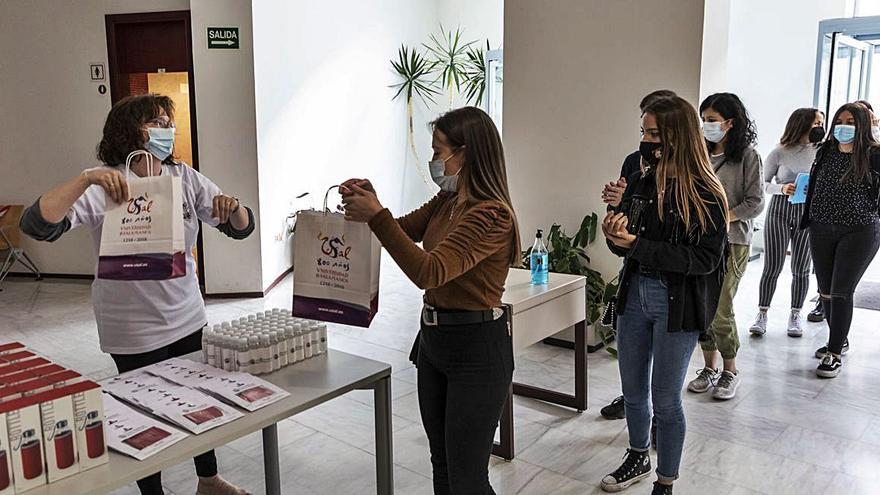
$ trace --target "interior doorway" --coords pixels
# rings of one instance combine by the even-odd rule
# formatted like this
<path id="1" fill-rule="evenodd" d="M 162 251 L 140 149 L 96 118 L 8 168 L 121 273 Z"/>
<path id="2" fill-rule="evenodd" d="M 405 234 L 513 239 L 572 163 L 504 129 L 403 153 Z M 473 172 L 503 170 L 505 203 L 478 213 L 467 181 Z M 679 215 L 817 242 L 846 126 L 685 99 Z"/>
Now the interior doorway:
<path id="1" fill-rule="evenodd" d="M 108 74 L 112 100 L 114 104 L 126 96 L 158 92 L 171 98 L 175 105 L 175 137 L 174 156 L 197 170 L 199 169 L 192 55 L 191 19 L 189 11 L 162 12 L 105 15 L 108 56 Z M 204 288 L 204 265 L 202 257 L 202 236 L 201 228 L 193 254 L 197 263 L 197 274 L 200 285 Z"/>

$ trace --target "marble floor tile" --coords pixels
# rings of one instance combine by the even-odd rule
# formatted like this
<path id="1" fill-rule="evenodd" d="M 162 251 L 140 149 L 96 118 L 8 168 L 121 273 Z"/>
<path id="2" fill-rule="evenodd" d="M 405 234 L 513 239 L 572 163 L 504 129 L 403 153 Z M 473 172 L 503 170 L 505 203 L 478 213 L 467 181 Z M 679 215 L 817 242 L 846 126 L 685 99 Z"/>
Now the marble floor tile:
<path id="1" fill-rule="evenodd" d="M 838 379 L 817 380 L 813 351 L 827 340 L 827 324 L 804 323 L 805 337 L 796 340 L 785 335 L 790 279 L 786 268 L 781 278 L 766 337 L 752 338 L 746 333 L 755 314 L 761 261 L 750 264 L 735 302 L 742 345 L 737 361 L 744 381 L 735 400 L 717 403 L 707 394 L 682 394 L 689 425 L 676 495 L 833 494 L 859 495 L 880 493 L 880 382 L 875 378 L 880 370 L 880 335 L 876 331 L 876 312 L 856 308 L 851 336 L 853 348 Z M 490 458 L 489 475 L 498 494 L 598 494 L 600 478 L 618 466 L 629 441 L 625 421 L 601 420 L 598 410 L 621 393 L 617 361 L 602 349 L 588 356 L 588 410 L 580 414 L 570 409 L 516 396 L 514 404 L 517 458 L 511 462 Z M 431 494 L 429 451 L 418 411 L 417 373 L 407 357 L 417 329 L 421 294 L 385 256 L 379 313 L 369 329 L 330 325 L 330 346 L 392 364 L 396 494 Z M 279 424 L 285 494 L 372 494 L 375 488 L 372 394 L 361 390 Z M 99 350 L 88 281 L 8 279 L 0 296 L 0 341 L 19 340 L 60 363 L 97 379 L 116 373 L 112 360 Z M 539 344 L 517 353 L 517 380 L 568 392 L 573 391 L 573 351 Z M 217 450 L 223 475 L 259 494 L 264 493 L 261 436 L 255 433 Z M 266 297 L 258 299 L 209 299 L 206 306 L 210 324 L 275 307 L 290 307 L 290 276 Z M 167 470 L 162 479 L 170 495 L 192 495 L 196 480 L 191 461 Z M 648 481 L 628 489 L 627 494 L 648 495 L 652 488 Z M 689 374 L 702 366 L 702 354 L 695 348 Z M 137 489 L 131 484 L 113 495 L 136 495 Z M 880 281 L 880 263 L 873 276 Z"/>

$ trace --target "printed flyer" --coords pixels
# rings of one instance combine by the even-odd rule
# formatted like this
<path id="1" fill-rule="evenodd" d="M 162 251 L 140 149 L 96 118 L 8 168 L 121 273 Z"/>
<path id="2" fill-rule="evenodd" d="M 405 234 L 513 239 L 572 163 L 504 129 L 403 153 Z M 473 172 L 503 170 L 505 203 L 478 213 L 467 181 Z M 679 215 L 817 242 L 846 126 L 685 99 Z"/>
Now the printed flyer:
<path id="1" fill-rule="evenodd" d="M 135 371 L 105 380 L 102 384 L 104 390 L 126 402 L 169 421 L 195 434 L 199 434 L 242 417 L 242 413 L 199 391 L 175 384 L 157 376 L 147 373 L 142 370 Z"/>
<path id="2" fill-rule="evenodd" d="M 144 371 L 182 386 L 199 390 L 226 402 L 252 412 L 260 409 L 287 397 L 289 393 L 266 381 L 247 373 L 225 371 L 214 367 L 207 364 L 180 358 L 174 358 L 143 368 Z"/>
<path id="3" fill-rule="evenodd" d="M 103 398 L 108 435 L 108 441 L 109 447 L 123 454 L 139 460 L 143 460 L 186 438 L 187 434 L 153 419 L 133 409 L 116 399 L 111 395 L 105 393 Z"/>

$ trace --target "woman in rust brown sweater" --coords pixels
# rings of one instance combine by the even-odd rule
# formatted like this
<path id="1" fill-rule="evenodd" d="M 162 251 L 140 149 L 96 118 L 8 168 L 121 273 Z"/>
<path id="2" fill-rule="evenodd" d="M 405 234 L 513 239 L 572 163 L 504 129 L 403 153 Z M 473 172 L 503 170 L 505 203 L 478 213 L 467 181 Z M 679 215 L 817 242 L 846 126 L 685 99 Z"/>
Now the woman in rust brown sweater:
<path id="1" fill-rule="evenodd" d="M 441 191 L 423 207 L 397 220 L 380 204 L 370 183 L 362 179 L 351 179 L 341 187 L 347 218 L 368 223 L 385 248 L 407 276 L 426 293 L 421 328 L 416 344 L 420 412 L 430 445 L 435 495 L 494 494 L 488 480 L 488 461 L 496 427 L 511 384 L 514 365 L 508 314 L 502 309 L 501 298 L 509 267 L 521 265 L 518 224 L 510 200 L 503 150 L 498 132 L 488 114 L 472 106 L 448 112 L 433 123 L 431 172 Z"/>

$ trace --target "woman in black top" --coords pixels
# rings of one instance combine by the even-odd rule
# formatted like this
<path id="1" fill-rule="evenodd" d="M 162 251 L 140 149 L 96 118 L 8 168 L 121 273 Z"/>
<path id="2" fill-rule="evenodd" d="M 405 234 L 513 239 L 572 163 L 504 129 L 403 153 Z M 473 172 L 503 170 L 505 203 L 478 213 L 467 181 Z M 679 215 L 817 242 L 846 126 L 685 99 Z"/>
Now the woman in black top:
<path id="1" fill-rule="evenodd" d="M 673 481 L 677 478 L 685 436 L 685 420 L 681 400 L 682 388 L 690 359 L 700 334 L 707 330 L 716 312 L 723 276 L 723 261 L 726 243 L 728 206 L 723 188 L 712 170 L 695 108 L 681 97 L 658 100 L 646 109 L 642 119 L 643 137 L 639 150 L 648 167 L 629 181 L 620 206 L 605 217 L 602 227 L 610 249 L 624 259 L 617 305 L 619 366 L 623 389 L 630 446 L 621 466 L 602 480 L 602 488 L 607 491 L 620 491 L 651 474 L 649 453 L 652 404 L 657 423 L 658 466 L 654 494 L 671 495 Z"/>
<path id="2" fill-rule="evenodd" d="M 842 365 L 841 355 L 849 350 L 848 335 L 852 321 L 854 291 L 880 246 L 880 222 L 878 218 L 878 195 L 880 191 L 880 144 L 873 138 L 871 130 L 871 114 L 865 106 L 860 104 L 845 104 L 835 114 L 829 136 L 817 153 L 817 157 L 811 171 L 807 200 L 801 227 L 809 228 L 813 260 L 822 303 L 830 332 L 828 343 L 816 351 L 816 356 L 822 359 L 816 374 L 824 379 L 838 376 Z"/>

